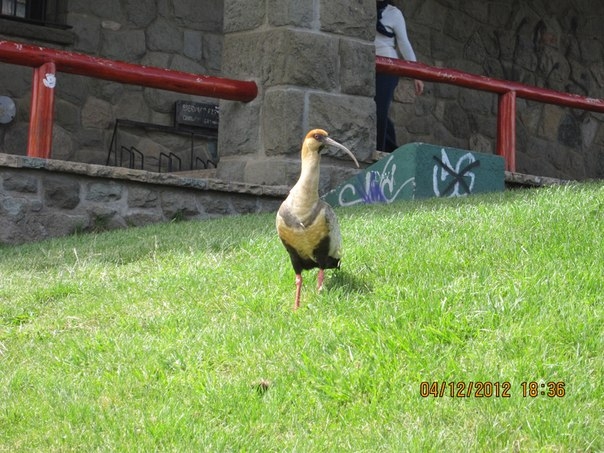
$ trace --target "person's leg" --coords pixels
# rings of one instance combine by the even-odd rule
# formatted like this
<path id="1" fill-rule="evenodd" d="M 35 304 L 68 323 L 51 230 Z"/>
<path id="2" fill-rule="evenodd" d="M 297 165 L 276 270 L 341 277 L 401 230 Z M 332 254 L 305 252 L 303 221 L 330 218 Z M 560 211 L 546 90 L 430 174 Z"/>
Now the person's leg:
<path id="1" fill-rule="evenodd" d="M 376 139 L 376 149 L 380 151 L 386 151 L 386 142 L 388 123 L 388 113 L 395 89 L 398 83 L 398 77 L 396 76 L 380 74 L 376 74 L 376 92 L 375 97 L 377 122 L 376 126 L 377 130 Z"/>
<path id="2" fill-rule="evenodd" d="M 389 118 L 387 118 L 387 123 L 386 132 L 384 152 L 391 152 L 395 151 L 398 147 L 396 137 L 396 133 L 393 121 Z"/>

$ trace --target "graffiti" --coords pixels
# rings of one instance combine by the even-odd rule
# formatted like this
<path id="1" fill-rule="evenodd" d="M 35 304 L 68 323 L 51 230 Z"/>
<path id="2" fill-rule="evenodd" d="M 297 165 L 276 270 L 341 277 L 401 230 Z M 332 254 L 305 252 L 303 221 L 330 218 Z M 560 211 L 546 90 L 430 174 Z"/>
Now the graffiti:
<path id="1" fill-rule="evenodd" d="M 54 89 L 56 85 L 56 77 L 55 75 L 51 73 L 47 73 L 44 78 L 43 81 L 44 86 L 51 89 Z"/>
<path id="2" fill-rule="evenodd" d="M 504 190 L 504 162 L 501 156 L 482 154 L 465 150 L 419 143 L 411 143 L 402 146 L 391 154 L 376 162 L 360 173 L 348 179 L 338 187 L 325 195 L 324 200 L 333 206 L 348 206 L 368 204 L 389 203 L 400 200 L 409 200 L 433 197 L 456 197 L 474 194 Z"/>
<path id="3" fill-rule="evenodd" d="M 415 181 L 414 176 L 404 181 L 398 181 L 395 175 L 397 167 L 394 161 L 394 156 L 390 156 L 381 172 L 376 170 L 360 173 L 354 181 L 346 184 L 342 188 L 339 193 L 338 200 L 340 206 L 350 206 L 358 204 L 389 203 L 395 200 L 401 191 L 410 184 L 413 185 Z"/>
<path id="4" fill-rule="evenodd" d="M 435 195 L 439 197 L 443 197 L 447 196 L 452 197 L 467 195 L 472 193 L 476 179 L 475 172 L 469 171 L 481 165 L 480 162 L 472 153 L 467 153 L 458 160 L 455 166 L 451 164 L 449 157 L 444 148 L 441 151 L 441 159 L 434 155 L 433 158 L 436 162 L 433 169 L 433 187 Z"/>

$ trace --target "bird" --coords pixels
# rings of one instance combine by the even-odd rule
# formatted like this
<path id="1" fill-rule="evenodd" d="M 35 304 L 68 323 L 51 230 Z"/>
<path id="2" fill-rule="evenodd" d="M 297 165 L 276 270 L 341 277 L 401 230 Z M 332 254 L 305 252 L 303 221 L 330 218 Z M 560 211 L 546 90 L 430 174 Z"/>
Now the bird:
<path id="1" fill-rule="evenodd" d="M 359 168 L 358 160 L 348 148 L 329 137 L 324 129 L 313 129 L 306 134 L 301 150 L 301 168 L 300 177 L 280 206 L 276 216 L 276 227 L 278 235 L 289 255 L 295 274 L 296 291 L 295 295 L 294 310 L 300 308 L 300 297 L 302 285 L 302 271 L 319 268 L 317 279 L 317 289 L 322 290 L 325 269 L 339 268 L 341 256 L 341 239 L 340 230 L 336 216 L 330 205 L 319 198 L 320 152 L 327 146 L 339 148 L 347 153 Z"/>

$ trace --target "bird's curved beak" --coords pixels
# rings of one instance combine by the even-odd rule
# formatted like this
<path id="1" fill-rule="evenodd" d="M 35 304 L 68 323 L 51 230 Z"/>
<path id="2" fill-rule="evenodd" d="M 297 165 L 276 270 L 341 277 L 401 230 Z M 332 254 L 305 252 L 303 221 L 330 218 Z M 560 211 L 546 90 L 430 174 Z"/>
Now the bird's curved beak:
<path id="1" fill-rule="evenodd" d="M 347 153 L 353 160 L 358 168 L 359 164 L 356 158 L 352 152 L 346 147 L 338 142 L 328 137 L 324 137 L 323 144 L 335 147 L 341 149 Z"/>

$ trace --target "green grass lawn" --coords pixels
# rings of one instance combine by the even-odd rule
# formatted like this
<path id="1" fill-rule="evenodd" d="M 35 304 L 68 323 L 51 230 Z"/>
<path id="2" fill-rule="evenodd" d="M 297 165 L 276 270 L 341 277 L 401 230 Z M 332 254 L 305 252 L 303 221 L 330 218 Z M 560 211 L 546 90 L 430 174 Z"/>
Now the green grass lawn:
<path id="1" fill-rule="evenodd" d="M 327 271 L 324 292 L 316 293 L 316 272 L 306 272 L 300 311 L 293 312 L 294 277 L 287 254 L 275 234 L 274 215 L 254 215 L 200 222 L 184 222 L 0 248 L 0 451 L 435 451 L 604 451 L 604 412 L 604 239 L 604 185 L 586 184 L 448 200 L 432 200 L 338 210 L 345 249 L 341 271 Z M 555 396 L 547 396 L 550 381 Z"/>

